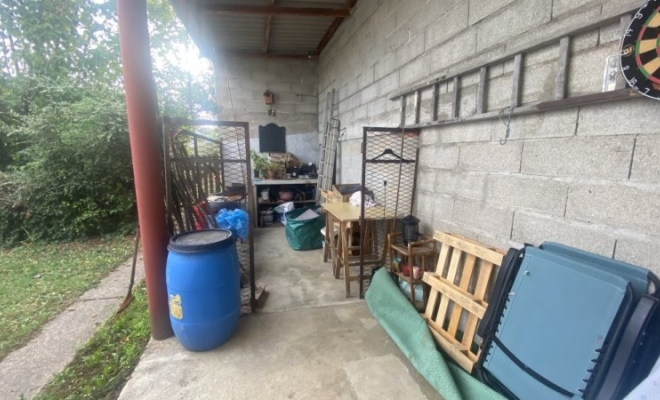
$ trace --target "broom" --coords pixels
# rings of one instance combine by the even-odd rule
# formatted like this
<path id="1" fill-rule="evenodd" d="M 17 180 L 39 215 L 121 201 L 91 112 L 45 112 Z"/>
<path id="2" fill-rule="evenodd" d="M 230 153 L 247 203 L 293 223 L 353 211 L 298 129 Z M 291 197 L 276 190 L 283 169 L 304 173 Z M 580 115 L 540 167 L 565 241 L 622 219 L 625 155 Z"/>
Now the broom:
<path id="1" fill-rule="evenodd" d="M 132 301 L 134 297 L 132 291 L 134 283 L 139 245 L 140 239 L 140 230 L 138 225 L 136 230 L 134 251 L 133 256 L 131 275 L 129 284 L 127 294 L 116 313 L 117 315 L 124 311 L 128 307 Z"/>

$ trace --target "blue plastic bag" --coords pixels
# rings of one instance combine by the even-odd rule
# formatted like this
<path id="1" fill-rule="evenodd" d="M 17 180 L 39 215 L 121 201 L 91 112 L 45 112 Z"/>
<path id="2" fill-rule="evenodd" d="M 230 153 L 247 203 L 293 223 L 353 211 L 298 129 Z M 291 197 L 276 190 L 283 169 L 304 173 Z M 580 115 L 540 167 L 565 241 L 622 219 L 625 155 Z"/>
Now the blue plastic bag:
<path id="1" fill-rule="evenodd" d="M 249 224 L 249 216 L 244 210 L 240 209 L 231 210 L 221 209 L 217 214 L 215 218 L 218 227 L 230 230 L 234 234 L 238 236 L 241 240 L 246 240 L 248 236 Z"/>

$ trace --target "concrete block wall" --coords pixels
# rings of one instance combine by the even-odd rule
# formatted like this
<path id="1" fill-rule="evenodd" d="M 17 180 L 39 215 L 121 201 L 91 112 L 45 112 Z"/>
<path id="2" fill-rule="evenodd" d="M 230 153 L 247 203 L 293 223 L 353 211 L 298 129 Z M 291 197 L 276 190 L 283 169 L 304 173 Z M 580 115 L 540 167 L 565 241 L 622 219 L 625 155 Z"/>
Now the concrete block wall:
<path id="1" fill-rule="evenodd" d="M 426 232 L 439 229 L 460 233 L 501 248 L 551 240 L 660 270 L 660 179 L 660 125 L 656 124 L 660 103 L 645 98 L 604 104 L 579 107 L 512 118 L 508 143 L 500 145 L 506 127 L 498 120 L 464 123 L 422 130 L 415 213 L 421 218 Z M 477 66 L 525 43 L 557 34 L 621 10 L 631 10 L 642 5 L 638 0 L 373 0 L 359 0 L 352 16 L 341 25 L 319 60 L 319 121 L 323 121 L 325 94 L 334 87 L 339 93 L 338 113 L 346 132 L 340 143 L 339 179 L 341 183 L 360 182 L 360 145 L 363 126 L 399 126 L 401 102 L 388 100 L 396 91 L 467 64 Z M 618 21 L 572 38 L 567 90 L 569 96 L 600 92 L 606 56 L 617 54 L 621 32 Z M 553 99 L 558 51 L 557 43 L 526 55 L 521 95 L 523 104 Z M 509 105 L 513 64 L 510 60 L 488 68 L 487 111 L 499 110 Z M 475 114 L 478 73 L 462 78 L 460 116 Z M 439 86 L 439 116 L 449 116 L 454 86 L 450 81 Z M 432 95 L 422 92 L 421 120 L 430 121 L 432 113 Z M 412 120 L 412 95 L 407 102 L 407 122 Z"/>
<path id="2" fill-rule="evenodd" d="M 220 58 L 215 61 L 217 99 L 220 111 L 218 119 L 225 120 L 250 122 L 251 148 L 258 150 L 258 126 L 273 123 L 286 128 L 287 151 L 293 154 L 303 162 L 318 162 L 318 145 L 309 145 L 318 142 L 318 78 L 316 61 L 295 61 L 283 59 L 248 58 Z M 267 89 L 274 94 L 275 104 L 271 106 L 265 104 L 263 94 Z M 272 107 L 275 111 L 275 116 L 269 116 L 268 111 Z"/>

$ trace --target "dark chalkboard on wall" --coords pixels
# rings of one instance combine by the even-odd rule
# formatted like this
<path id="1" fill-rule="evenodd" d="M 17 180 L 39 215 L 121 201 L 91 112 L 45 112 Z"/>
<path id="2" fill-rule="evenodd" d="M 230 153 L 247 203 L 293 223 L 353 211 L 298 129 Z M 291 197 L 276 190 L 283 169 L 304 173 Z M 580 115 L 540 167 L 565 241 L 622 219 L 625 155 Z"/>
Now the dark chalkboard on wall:
<path id="1" fill-rule="evenodd" d="M 264 126 L 259 126 L 259 151 L 262 153 L 272 152 L 277 153 L 286 153 L 285 127 L 280 127 L 273 123 L 271 123 Z"/>

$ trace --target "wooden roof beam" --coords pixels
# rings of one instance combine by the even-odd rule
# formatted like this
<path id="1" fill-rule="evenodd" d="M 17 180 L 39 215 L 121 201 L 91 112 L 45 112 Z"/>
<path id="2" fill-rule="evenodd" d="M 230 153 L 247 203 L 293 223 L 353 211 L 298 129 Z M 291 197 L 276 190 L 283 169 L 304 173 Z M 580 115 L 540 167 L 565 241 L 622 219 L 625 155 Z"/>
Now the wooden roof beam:
<path id="1" fill-rule="evenodd" d="M 239 14 L 258 15 L 270 15 L 281 16 L 285 15 L 294 16 L 325 17 L 331 17 L 344 18 L 350 16 L 350 9 L 345 7 L 337 8 L 323 8 L 301 7 L 287 7 L 271 5 L 261 6 L 227 5 L 217 4 L 219 5 L 210 5 L 205 8 L 205 11 L 218 14 L 231 15 Z"/>
<path id="2" fill-rule="evenodd" d="M 316 50 L 316 54 L 320 54 L 328 43 L 343 21 L 343 18 L 335 18 L 319 43 Z"/>
<path id="3" fill-rule="evenodd" d="M 283 59 L 313 60 L 317 59 L 317 56 L 310 54 L 288 53 L 269 53 L 250 51 L 236 51 L 226 50 L 224 51 L 220 50 L 217 54 L 222 57 L 233 57 L 256 58 Z"/>
<path id="4" fill-rule="evenodd" d="M 269 44 L 272 22 L 273 15 L 269 14 L 266 18 L 266 22 L 263 47 L 263 52 L 266 53 L 268 52 L 268 48 Z M 268 6 L 274 6 L 274 1 L 276 0 L 268 0 Z"/>
<path id="5" fill-rule="evenodd" d="M 323 37 L 319 43 L 316 50 L 315 54 L 320 55 L 343 21 L 343 18 L 336 18 L 331 24 Z M 346 0 L 344 8 L 348 9 L 350 11 L 354 7 L 358 0 Z"/>

